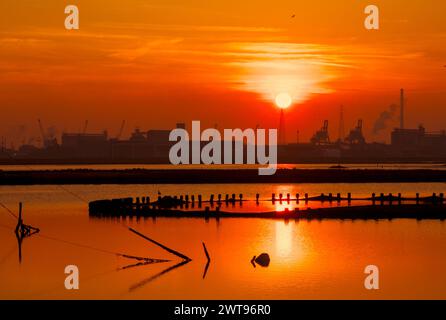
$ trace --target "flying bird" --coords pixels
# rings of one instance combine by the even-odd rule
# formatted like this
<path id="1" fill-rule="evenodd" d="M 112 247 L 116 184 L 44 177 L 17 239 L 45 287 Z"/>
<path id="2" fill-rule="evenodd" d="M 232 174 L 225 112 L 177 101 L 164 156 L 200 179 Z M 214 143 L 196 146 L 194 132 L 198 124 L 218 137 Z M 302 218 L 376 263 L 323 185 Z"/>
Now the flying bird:
<path id="1" fill-rule="evenodd" d="M 295 18 L 296 15 L 294 13 L 291 17 L 291 18 Z"/>

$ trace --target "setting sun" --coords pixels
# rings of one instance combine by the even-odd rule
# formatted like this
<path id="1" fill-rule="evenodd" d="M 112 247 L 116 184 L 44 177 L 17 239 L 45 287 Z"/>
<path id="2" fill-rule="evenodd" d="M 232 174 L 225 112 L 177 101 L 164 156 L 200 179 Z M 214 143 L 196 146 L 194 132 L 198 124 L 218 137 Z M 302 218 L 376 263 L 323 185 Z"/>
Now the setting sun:
<path id="1" fill-rule="evenodd" d="M 0 1 L 0 307 L 31 311 L 67 301 L 80 318 L 85 312 L 73 300 L 88 307 L 98 300 L 98 314 L 122 312 L 161 314 L 161 318 L 278 318 L 306 308 L 313 314 L 323 309 L 333 314 L 352 309 L 347 305 L 372 301 L 375 314 L 379 312 L 378 304 L 408 300 L 411 304 L 394 310 L 414 313 L 415 300 L 446 302 L 446 0 L 296 0 L 125 0 L 44 0 Z M 435 312 L 433 304 L 426 308 L 420 302 L 420 313 Z M 347 302 L 338 308 L 331 301 Z"/>
<path id="2" fill-rule="evenodd" d="M 290 95 L 287 93 L 281 93 L 276 96 L 275 101 L 276 104 L 279 108 L 284 109 L 288 108 L 292 103 L 292 99 Z"/>

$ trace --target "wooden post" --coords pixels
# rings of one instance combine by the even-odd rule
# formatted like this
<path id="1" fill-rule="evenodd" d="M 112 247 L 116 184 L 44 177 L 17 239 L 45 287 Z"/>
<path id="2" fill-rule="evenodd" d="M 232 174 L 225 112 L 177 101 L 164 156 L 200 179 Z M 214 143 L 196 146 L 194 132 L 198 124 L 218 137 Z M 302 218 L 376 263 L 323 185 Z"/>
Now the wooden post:
<path id="1" fill-rule="evenodd" d="M 296 195 L 296 201 L 299 202 L 300 196 L 300 195 L 298 192 Z"/>
<path id="2" fill-rule="evenodd" d="M 348 193 L 348 203 L 351 203 L 352 198 L 351 193 Z"/>
<path id="3" fill-rule="evenodd" d="M 339 193 L 337 193 L 337 202 L 341 202 L 341 194 Z"/>
<path id="4" fill-rule="evenodd" d="M 291 196 L 290 198 L 290 193 L 287 193 L 287 202 L 290 202 Z"/>
<path id="5" fill-rule="evenodd" d="M 305 202 L 308 202 L 309 198 L 308 193 L 305 193 Z"/>
<path id="6" fill-rule="evenodd" d="M 187 261 L 191 261 L 193 259 L 191 259 L 185 255 L 178 252 L 152 239 L 151 239 L 144 235 L 140 233 L 134 229 L 130 227 L 128 227 L 129 230 L 139 236 L 151 242 L 160 247 L 168 252 L 177 256 Z"/>
<path id="7" fill-rule="evenodd" d="M 257 192 L 256 197 L 256 202 L 258 205 L 259 201 L 259 198 L 260 196 Z"/>
<path id="8" fill-rule="evenodd" d="M 210 199 L 210 203 L 213 204 L 214 200 L 214 196 L 215 195 L 211 194 Z"/>
<path id="9" fill-rule="evenodd" d="M 203 247 L 206 257 L 209 263 L 211 260 L 211 259 L 205 244 L 206 243 L 202 242 Z"/>
<path id="10" fill-rule="evenodd" d="M 419 204 L 420 196 L 420 194 L 418 193 L 416 193 L 416 204 Z"/>
<path id="11" fill-rule="evenodd" d="M 272 202 L 274 203 L 276 201 L 276 197 L 275 193 L 272 193 Z"/>
<path id="12" fill-rule="evenodd" d="M 191 195 L 191 201 L 194 205 L 195 201 L 195 196 L 193 195 Z"/>

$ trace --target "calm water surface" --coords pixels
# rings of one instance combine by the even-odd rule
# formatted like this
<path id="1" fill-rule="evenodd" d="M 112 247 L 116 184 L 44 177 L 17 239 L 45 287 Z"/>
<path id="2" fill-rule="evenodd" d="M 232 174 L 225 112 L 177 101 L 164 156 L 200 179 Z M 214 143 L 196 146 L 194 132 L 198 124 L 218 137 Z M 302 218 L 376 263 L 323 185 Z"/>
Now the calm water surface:
<path id="1" fill-rule="evenodd" d="M 390 221 L 275 221 L 255 219 L 223 219 L 219 221 L 199 219 L 89 219 L 87 205 L 69 193 L 74 193 L 87 201 L 105 198 L 146 195 L 155 197 L 159 191 L 164 194 L 202 194 L 206 198 L 213 193 L 243 193 L 246 198 L 253 198 L 257 192 L 266 198 L 273 193 L 308 193 L 313 196 L 322 193 L 352 192 L 356 196 L 368 196 L 372 193 L 401 193 L 412 197 L 417 191 L 424 195 L 446 192 L 446 184 L 417 183 L 413 184 L 320 184 L 193 185 L 103 185 L 99 186 L 87 185 L 64 186 L 69 192 L 57 186 L 0 186 L 0 201 L 16 211 L 18 202 L 23 200 L 25 222 L 39 227 L 42 233 L 22 241 L 22 263 L 18 261 L 17 241 L 13 233 L 14 219 L 3 209 L 0 214 L 0 298 L 39 299 L 57 298 L 66 299 L 101 298 L 126 299 L 323 299 L 341 298 L 356 299 L 446 298 L 446 224 L 441 221 L 396 220 Z M 163 272 L 181 261 L 128 231 L 124 226 L 130 226 L 162 243 L 191 257 L 193 261 L 185 265 Z M 371 292 L 364 289 L 364 267 L 371 263 L 380 267 L 381 290 Z M 64 289 L 64 267 L 70 264 L 78 265 L 80 272 L 80 291 L 68 291 Z M 136 261 L 115 256 L 114 252 L 154 258 L 172 259 L 172 262 L 125 268 Z M 272 263 L 266 268 L 251 266 L 250 259 L 263 252 L 269 253 Z M 206 244 L 213 260 L 203 280 L 206 259 L 201 244 L 203 240 Z"/>

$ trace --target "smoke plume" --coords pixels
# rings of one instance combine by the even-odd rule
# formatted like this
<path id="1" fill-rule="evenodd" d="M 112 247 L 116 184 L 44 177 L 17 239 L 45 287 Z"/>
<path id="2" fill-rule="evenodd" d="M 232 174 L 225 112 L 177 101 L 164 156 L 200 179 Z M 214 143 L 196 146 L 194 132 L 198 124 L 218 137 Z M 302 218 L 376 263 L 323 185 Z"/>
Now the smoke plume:
<path id="1" fill-rule="evenodd" d="M 388 123 L 392 121 L 394 118 L 399 108 L 396 104 L 392 104 L 389 108 L 388 110 L 382 112 L 378 118 L 375 122 L 373 132 L 376 136 L 380 131 L 387 129 Z"/>

